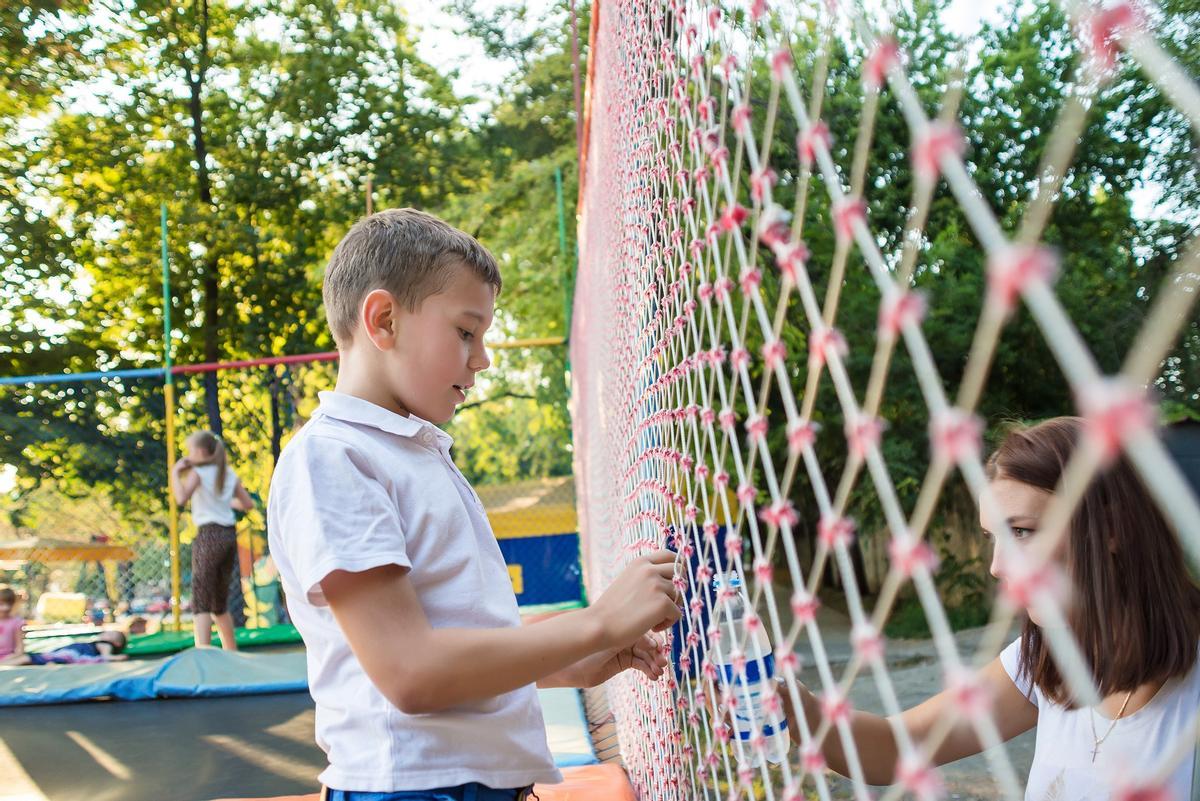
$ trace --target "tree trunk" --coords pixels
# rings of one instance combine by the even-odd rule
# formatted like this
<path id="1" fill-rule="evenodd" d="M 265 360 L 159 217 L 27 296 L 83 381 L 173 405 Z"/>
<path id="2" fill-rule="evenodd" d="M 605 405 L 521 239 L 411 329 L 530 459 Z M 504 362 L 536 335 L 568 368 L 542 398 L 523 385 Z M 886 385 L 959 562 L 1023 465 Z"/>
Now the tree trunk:
<path id="1" fill-rule="evenodd" d="M 197 165 L 197 187 L 199 199 L 204 206 L 210 209 L 215 207 L 211 192 L 211 183 L 207 165 L 207 146 L 204 134 L 202 96 L 208 64 L 208 0 L 197 0 L 199 51 L 195 72 L 188 67 L 187 80 L 190 92 L 189 107 L 192 127 L 194 154 Z M 203 357 L 205 362 L 220 361 L 219 314 L 219 262 L 211 246 L 204 264 L 203 281 Z M 210 429 L 220 437 L 223 431 L 218 393 L 218 378 L 216 372 L 206 372 L 204 376 L 205 404 Z"/>

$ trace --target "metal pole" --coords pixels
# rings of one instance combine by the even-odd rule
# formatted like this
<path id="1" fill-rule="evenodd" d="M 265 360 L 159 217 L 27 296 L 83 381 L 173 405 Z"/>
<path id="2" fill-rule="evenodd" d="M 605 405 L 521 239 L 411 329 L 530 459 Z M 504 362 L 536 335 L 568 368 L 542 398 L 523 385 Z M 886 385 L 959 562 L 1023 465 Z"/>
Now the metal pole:
<path id="1" fill-rule="evenodd" d="M 562 172 L 561 168 L 555 167 L 555 180 L 557 207 L 560 257 L 563 261 L 563 298 L 564 320 L 564 335 L 569 337 L 571 321 L 571 311 L 572 301 L 570 287 L 570 278 L 573 266 L 567 257 L 567 247 L 565 209 Z"/>
<path id="2" fill-rule="evenodd" d="M 181 569 L 178 512 L 173 484 L 173 467 L 175 459 L 175 432 L 174 428 L 175 402 L 172 371 L 171 334 L 171 301 L 167 231 L 167 207 L 165 201 L 161 206 L 161 256 L 163 299 L 163 316 L 164 384 L 167 458 L 167 484 L 169 515 L 169 532 L 171 571 L 171 604 L 173 624 L 176 631 L 181 631 Z"/>

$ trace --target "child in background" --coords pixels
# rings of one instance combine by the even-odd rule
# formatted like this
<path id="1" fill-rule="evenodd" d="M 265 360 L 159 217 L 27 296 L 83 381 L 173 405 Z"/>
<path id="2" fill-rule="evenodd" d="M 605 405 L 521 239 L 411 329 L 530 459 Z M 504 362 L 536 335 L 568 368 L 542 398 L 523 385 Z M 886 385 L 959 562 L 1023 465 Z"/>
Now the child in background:
<path id="1" fill-rule="evenodd" d="M 14 590 L 7 586 L 0 586 L 0 661 L 15 655 L 20 655 L 24 653 L 23 628 L 26 621 L 15 614 L 19 602 L 19 598 Z"/>
<path id="2" fill-rule="evenodd" d="M 286 446 L 276 467 L 268 505 L 270 547 L 284 584 L 292 619 L 306 643 L 310 692 L 316 702 L 316 736 L 331 765 L 321 775 L 329 800 L 516 801 L 529 797 L 533 783 L 561 781 L 547 745 L 545 726 L 535 686 L 592 686 L 631 668 L 657 680 L 667 663 L 656 635 L 680 618 L 679 595 L 673 584 L 676 556 L 666 549 L 636 559 L 590 607 L 522 626 L 508 572 L 480 500 L 450 457 L 451 437 L 435 426 L 448 421 L 489 362 L 482 340 L 492 321 L 500 278 L 496 259 L 472 237 L 423 212 L 400 208 L 372 215 L 354 225 L 334 251 L 324 277 L 325 311 L 341 357 L 335 390 L 321 393 L 319 409 Z"/>
<path id="3" fill-rule="evenodd" d="M 194 638 L 196 647 L 208 647 L 211 642 L 211 631 L 214 619 L 220 634 L 222 649 L 237 650 L 232 617 L 228 611 L 228 597 L 237 551 L 235 510 L 248 511 L 255 509 L 254 502 L 228 463 L 223 441 L 211 431 L 198 431 L 186 439 L 187 456 L 181 457 L 173 468 L 175 497 L 181 506 L 191 502 L 191 515 L 198 532 L 192 544 L 192 607 L 194 618 Z"/>
<path id="4" fill-rule="evenodd" d="M 47 652 L 14 654 L 0 661 L 0 666 L 12 666 L 62 664 L 84 664 L 125 660 L 129 657 L 122 653 L 127 643 L 127 637 L 122 631 L 110 630 L 101 633 L 96 639 L 86 642 L 73 643 Z"/>

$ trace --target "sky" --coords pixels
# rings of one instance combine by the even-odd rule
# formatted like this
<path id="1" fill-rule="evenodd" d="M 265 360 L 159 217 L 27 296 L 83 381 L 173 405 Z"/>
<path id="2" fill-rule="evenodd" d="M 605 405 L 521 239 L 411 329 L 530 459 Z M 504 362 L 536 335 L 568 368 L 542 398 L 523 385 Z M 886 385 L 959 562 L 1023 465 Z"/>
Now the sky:
<path id="1" fill-rule="evenodd" d="M 510 66 L 487 58 L 479 41 L 460 34 L 462 23 L 455 15 L 446 12 L 438 0 L 400 0 L 400 5 L 409 12 L 409 18 L 417 33 L 415 37 L 418 54 L 431 65 L 443 69 L 458 68 L 461 74 L 454 82 L 455 92 L 490 98 Z M 947 12 L 947 26 L 954 34 L 969 35 L 977 32 L 985 21 L 994 20 L 1008 4 L 985 0 L 952 0 Z M 526 5 L 528 18 L 534 22 L 545 17 L 555 4 L 552 0 L 530 0 Z M 500 0 L 476 0 L 475 7 L 484 13 L 513 3 Z M 588 31 L 580 30 L 581 40 L 586 41 Z"/>

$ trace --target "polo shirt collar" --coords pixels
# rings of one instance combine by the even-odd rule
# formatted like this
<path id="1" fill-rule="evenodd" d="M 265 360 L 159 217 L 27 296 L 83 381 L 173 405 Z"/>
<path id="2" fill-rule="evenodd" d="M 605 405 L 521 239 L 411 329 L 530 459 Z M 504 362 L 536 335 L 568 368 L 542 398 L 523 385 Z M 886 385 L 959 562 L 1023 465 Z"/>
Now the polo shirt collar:
<path id="1" fill-rule="evenodd" d="M 431 430 L 446 448 L 453 444 L 453 438 L 431 423 L 415 415 L 403 416 L 395 413 L 362 398 L 334 391 L 323 391 L 318 393 L 320 401 L 318 412 L 332 418 L 352 423 L 373 427 L 386 432 L 406 437 L 415 437 L 425 430 Z"/>

